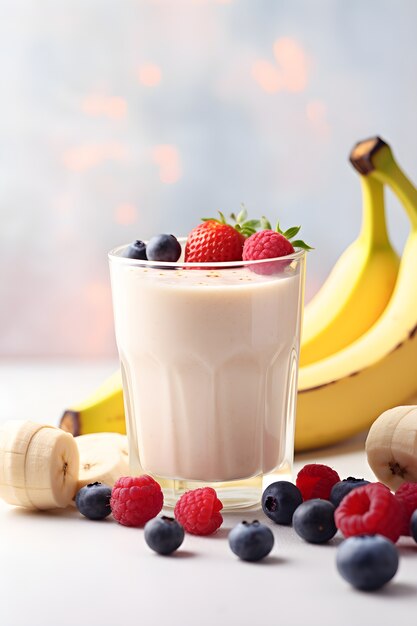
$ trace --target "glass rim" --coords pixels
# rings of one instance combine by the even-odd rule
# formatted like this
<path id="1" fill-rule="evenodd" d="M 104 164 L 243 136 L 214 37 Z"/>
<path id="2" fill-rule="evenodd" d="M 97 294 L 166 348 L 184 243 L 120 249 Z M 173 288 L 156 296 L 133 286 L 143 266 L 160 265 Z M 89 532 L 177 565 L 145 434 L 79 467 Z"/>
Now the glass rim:
<path id="1" fill-rule="evenodd" d="M 305 257 L 306 251 L 300 248 L 296 248 L 295 252 L 289 255 L 255 260 L 223 261 L 225 262 L 187 262 L 179 260 L 174 262 L 162 261 L 154 261 L 135 259 L 119 256 L 118 253 L 132 243 L 132 242 L 115 247 L 108 252 L 108 257 L 109 261 L 137 267 L 153 267 L 158 269 L 171 268 L 188 268 L 217 269 L 239 267 L 251 265 L 261 265 L 267 263 L 282 261 L 288 261 L 299 260 Z M 182 248 L 186 241 L 186 237 L 178 238 Z"/>

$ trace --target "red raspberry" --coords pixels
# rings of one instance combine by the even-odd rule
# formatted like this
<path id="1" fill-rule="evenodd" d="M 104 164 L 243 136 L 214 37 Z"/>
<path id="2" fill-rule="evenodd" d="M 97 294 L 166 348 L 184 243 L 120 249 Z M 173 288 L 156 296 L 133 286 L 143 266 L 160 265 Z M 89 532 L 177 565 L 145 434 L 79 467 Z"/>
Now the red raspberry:
<path id="1" fill-rule="evenodd" d="M 410 535 L 410 521 L 412 513 L 417 509 L 417 483 L 405 482 L 400 485 L 395 494 L 395 498 L 400 501 L 403 505 L 404 509 L 404 525 L 401 534 L 404 535 Z"/>
<path id="2" fill-rule="evenodd" d="M 245 241 L 243 249 L 243 260 L 256 260 L 272 258 L 284 256 L 294 253 L 294 249 L 290 241 L 282 234 L 272 230 L 266 229 L 253 234 Z"/>
<path id="3" fill-rule="evenodd" d="M 183 494 L 176 504 L 174 512 L 175 517 L 188 533 L 198 535 L 208 535 L 214 533 L 224 521 L 219 511 L 223 508 L 223 504 L 217 497 L 216 491 L 210 487 L 206 487 L 189 491 Z"/>
<path id="4" fill-rule="evenodd" d="M 301 492 L 304 500 L 319 498 L 324 499 L 329 499 L 332 487 L 341 480 L 338 473 L 327 465 L 319 464 L 307 464 L 299 472 L 296 479 L 296 485 Z"/>
<path id="5" fill-rule="evenodd" d="M 381 534 L 395 543 L 399 538 L 404 522 L 404 514 L 403 507 L 386 486 L 381 483 L 372 483 L 362 487 L 358 487 L 346 495 L 335 512 L 335 524 L 342 532 L 345 537 L 367 534 Z"/>
<path id="6" fill-rule="evenodd" d="M 127 526 L 142 526 L 148 521 L 153 518 L 161 511 L 163 504 L 163 495 L 160 485 L 151 477 L 147 475 L 143 475 L 138 477 L 122 477 L 117 480 L 113 488 L 110 503 L 113 516 L 120 524 Z"/>

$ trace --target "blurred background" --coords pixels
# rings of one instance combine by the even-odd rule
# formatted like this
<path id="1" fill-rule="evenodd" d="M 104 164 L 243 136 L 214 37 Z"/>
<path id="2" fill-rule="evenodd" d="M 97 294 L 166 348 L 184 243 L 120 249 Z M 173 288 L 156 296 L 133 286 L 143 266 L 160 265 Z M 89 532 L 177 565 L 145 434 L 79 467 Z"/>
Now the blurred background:
<path id="1" fill-rule="evenodd" d="M 316 248 L 308 257 L 307 300 L 316 291 L 341 253 L 357 235 L 362 217 L 359 179 L 347 160 L 354 142 L 378 133 L 391 144 L 400 164 L 417 181 L 417 45 L 416 40 L 417 2 L 410 0 L 199 0 L 5 0 L 0 5 L 0 355 L 7 357 L 110 357 L 116 355 L 106 252 L 114 246 L 161 232 L 185 234 L 204 216 L 236 211 L 243 201 L 253 217 L 265 214 L 285 227 L 302 224 L 301 236 Z M 409 224 L 391 195 L 387 195 L 390 228 L 395 245 L 401 249 Z"/>

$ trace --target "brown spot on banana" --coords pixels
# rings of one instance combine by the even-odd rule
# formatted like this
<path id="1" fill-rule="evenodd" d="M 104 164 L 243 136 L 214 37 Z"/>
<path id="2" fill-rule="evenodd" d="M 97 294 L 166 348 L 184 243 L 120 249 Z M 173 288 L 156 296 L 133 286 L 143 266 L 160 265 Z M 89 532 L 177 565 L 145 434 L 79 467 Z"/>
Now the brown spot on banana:
<path id="1" fill-rule="evenodd" d="M 389 468 L 392 474 L 400 476 L 401 478 L 405 478 L 406 474 L 407 474 L 407 470 L 405 467 L 401 467 L 398 462 L 393 461 L 389 463 Z"/>

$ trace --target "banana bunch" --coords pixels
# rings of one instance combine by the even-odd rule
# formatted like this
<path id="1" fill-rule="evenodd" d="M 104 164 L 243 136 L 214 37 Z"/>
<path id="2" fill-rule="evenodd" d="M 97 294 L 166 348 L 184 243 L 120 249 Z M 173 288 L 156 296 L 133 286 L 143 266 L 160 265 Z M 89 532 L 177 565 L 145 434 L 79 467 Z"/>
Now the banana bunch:
<path id="1" fill-rule="evenodd" d="M 313 300 L 305 308 L 301 346 L 295 443 L 296 450 L 305 450 L 335 443 L 368 428 L 381 412 L 407 401 L 417 390 L 417 190 L 399 168 L 388 145 L 378 137 L 357 143 L 351 153 L 350 161 L 359 173 L 362 190 L 363 218 L 362 227 L 358 237 L 341 256 L 325 283 Z M 83 403 L 66 411 L 61 420 L 61 427 L 75 435 L 105 430 L 126 433 L 121 374 L 117 372 Z M 401 259 L 392 247 L 387 233 L 384 200 L 384 185 L 389 186 L 399 198 L 409 217 L 411 228 Z"/>
<path id="2" fill-rule="evenodd" d="M 88 434 L 74 438 L 71 434 L 55 427 L 29 421 L 13 420 L 0 424 L 0 498 L 11 504 L 32 509 L 45 510 L 57 508 L 65 508 L 72 503 L 77 491 L 87 484 L 97 481 L 113 486 L 117 478 L 130 474 L 129 468 L 126 436 L 113 433 Z"/>
<path id="3" fill-rule="evenodd" d="M 369 427 L 379 414 L 397 405 L 405 403 L 417 390 L 417 191 L 396 163 L 388 145 L 377 137 L 357 144 L 351 154 L 351 161 L 363 177 L 390 186 L 402 203 L 410 220 L 410 232 L 404 248 L 394 289 L 384 309 L 372 325 L 349 345 L 325 357 L 301 367 L 299 372 L 296 432 L 296 450 L 303 450 L 338 442 Z M 382 284 L 385 279 L 384 271 L 381 265 L 381 274 L 375 277 L 375 281 Z M 369 306 L 377 295 L 375 287 L 369 294 Z M 360 303 L 365 310 L 367 305 L 365 300 Z"/>

